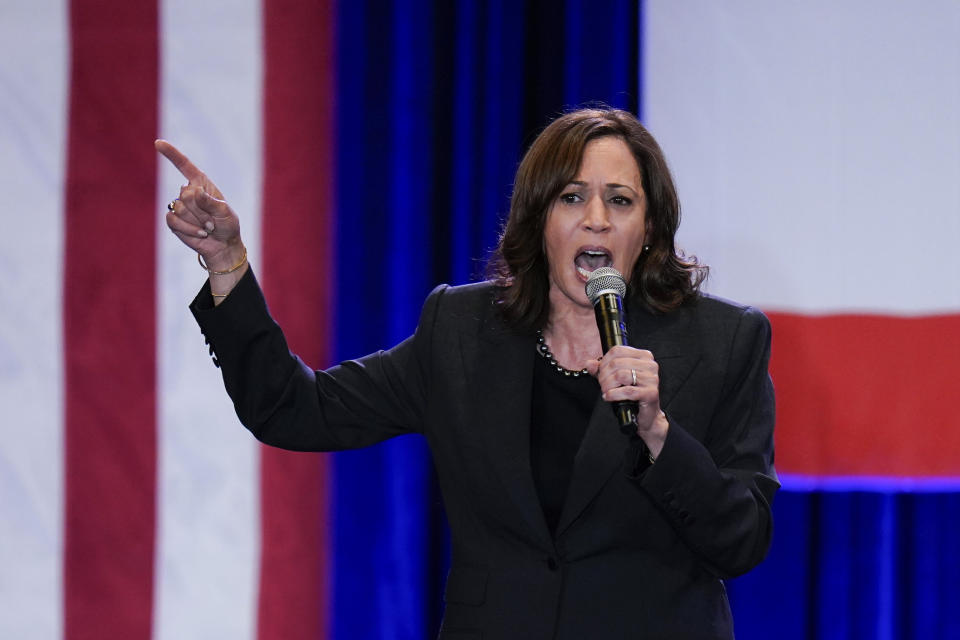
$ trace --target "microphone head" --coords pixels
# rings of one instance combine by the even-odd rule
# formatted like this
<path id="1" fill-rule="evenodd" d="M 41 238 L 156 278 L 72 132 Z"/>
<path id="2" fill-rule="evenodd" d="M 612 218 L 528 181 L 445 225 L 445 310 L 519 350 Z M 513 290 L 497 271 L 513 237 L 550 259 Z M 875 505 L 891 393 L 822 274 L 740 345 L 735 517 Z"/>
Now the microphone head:
<path id="1" fill-rule="evenodd" d="M 608 293 L 613 293 L 622 299 L 625 295 L 626 291 L 626 284 L 624 279 L 620 272 L 611 267 L 602 267 L 593 271 L 589 277 L 585 286 L 586 294 L 591 303 L 595 304 L 601 295 Z"/>

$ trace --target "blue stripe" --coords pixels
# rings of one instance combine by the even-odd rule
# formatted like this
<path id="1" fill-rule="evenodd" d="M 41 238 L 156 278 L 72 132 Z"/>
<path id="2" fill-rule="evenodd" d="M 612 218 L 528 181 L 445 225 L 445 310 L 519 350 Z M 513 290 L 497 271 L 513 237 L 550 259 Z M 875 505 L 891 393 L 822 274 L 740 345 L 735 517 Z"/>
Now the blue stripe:
<path id="1" fill-rule="evenodd" d="M 454 26 L 456 33 L 454 57 L 453 145 L 452 182 L 450 197 L 451 231 L 450 241 L 451 245 L 450 268 L 453 283 L 460 284 L 469 282 L 471 277 L 472 229 L 477 198 L 475 151 L 478 139 L 477 115 L 478 89 L 476 81 L 479 43 L 478 33 L 479 7 L 475 2 L 460 2 Z"/>
<path id="2" fill-rule="evenodd" d="M 792 474 L 778 474 L 783 490 L 796 491 L 827 491 L 836 492 L 867 491 L 884 493 L 899 492 L 953 492 L 960 491 L 960 477 L 896 477 L 874 476 L 816 476 Z"/>

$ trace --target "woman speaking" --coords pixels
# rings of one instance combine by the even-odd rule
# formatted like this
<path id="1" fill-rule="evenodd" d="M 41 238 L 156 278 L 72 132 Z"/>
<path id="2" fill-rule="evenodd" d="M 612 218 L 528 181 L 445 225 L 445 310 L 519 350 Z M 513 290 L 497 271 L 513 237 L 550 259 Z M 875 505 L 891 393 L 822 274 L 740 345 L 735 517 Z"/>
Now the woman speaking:
<path id="1" fill-rule="evenodd" d="M 509 217 L 485 282 L 458 287 L 438 286 L 426 299 L 415 334 L 392 348 L 320 371 L 311 370 L 289 351 L 281 330 L 273 321 L 246 256 L 237 217 L 210 180 L 172 145 L 158 140 L 157 147 L 189 181 L 168 208 L 167 225 L 198 257 L 210 277 L 190 307 L 217 358 L 240 420 L 261 442 L 295 451 L 327 451 L 363 447 L 403 433 L 420 433 L 428 440 L 453 536 L 441 639 L 733 638 L 733 625 L 722 579 L 744 573 L 763 560 L 772 538 L 771 502 L 778 485 L 773 465 L 774 393 L 767 370 L 771 329 L 760 311 L 714 298 L 698 291 L 706 270 L 674 248 L 680 206 L 664 156 L 655 140 L 633 115 L 620 110 L 590 109 L 571 112 L 553 121 L 532 144 L 517 171 Z M 604 348 L 586 282 L 603 266 L 624 273 L 627 344 Z M 611 404 L 633 402 L 628 433 L 623 434 Z"/>

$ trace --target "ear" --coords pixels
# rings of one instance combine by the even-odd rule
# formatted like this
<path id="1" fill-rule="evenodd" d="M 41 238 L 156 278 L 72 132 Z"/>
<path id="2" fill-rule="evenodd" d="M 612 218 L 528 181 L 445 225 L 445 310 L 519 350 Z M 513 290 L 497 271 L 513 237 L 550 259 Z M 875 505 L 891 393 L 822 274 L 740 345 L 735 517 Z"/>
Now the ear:
<path id="1" fill-rule="evenodd" d="M 652 244 L 654 227 L 651 216 L 647 215 L 645 221 L 645 227 L 643 239 L 643 251 L 646 252 Z"/>

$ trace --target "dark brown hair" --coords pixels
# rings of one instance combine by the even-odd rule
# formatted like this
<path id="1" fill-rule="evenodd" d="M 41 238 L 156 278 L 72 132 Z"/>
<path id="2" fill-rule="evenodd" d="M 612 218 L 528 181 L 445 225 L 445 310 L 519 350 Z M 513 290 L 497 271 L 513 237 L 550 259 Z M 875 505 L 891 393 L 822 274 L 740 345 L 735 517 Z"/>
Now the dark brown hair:
<path id="1" fill-rule="evenodd" d="M 659 145 L 632 113 L 616 109 L 592 108 L 569 112 L 552 121 L 535 140 L 525 155 L 516 174 L 509 215 L 498 245 L 488 266 L 488 274 L 499 286 L 500 309 L 509 323 L 520 329 L 544 328 L 549 314 L 549 291 L 548 268 L 543 239 L 547 214 L 556 199 L 579 172 L 585 146 L 594 139 L 611 136 L 622 139 L 630 149 L 641 172 L 641 183 L 647 199 L 645 245 L 629 279 L 632 291 L 653 311 L 666 312 L 677 307 L 694 295 L 707 274 L 707 267 L 677 251 L 674 242 L 680 218 L 679 202 L 671 174 Z"/>

